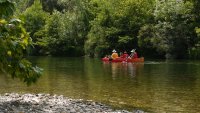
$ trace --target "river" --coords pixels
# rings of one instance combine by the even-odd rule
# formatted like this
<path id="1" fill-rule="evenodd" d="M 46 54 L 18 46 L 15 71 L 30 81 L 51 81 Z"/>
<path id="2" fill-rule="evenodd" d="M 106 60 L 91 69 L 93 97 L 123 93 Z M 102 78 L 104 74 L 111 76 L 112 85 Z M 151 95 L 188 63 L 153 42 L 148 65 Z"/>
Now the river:
<path id="1" fill-rule="evenodd" d="M 4 74 L 0 74 L 0 94 L 15 92 L 16 93 L 47 93 L 52 94 L 62 95 L 73 98 L 91 100 L 101 102 L 112 106 L 115 108 L 119 108 L 131 110 L 136 109 L 140 109 L 149 112 L 157 113 L 166 112 L 177 112 L 196 113 L 200 111 L 200 61 L 177 61 L 155 60 L 147 60 L 143 63 L 115 63 L 103 62 L 99 59 L 83 58 L 50 57 L 30 57 L 31 61 L 44 69 L 43 74 L 36 84 L 34 84 L 28 87 L 17 79 L 13 80 L 8 76 Z"/>

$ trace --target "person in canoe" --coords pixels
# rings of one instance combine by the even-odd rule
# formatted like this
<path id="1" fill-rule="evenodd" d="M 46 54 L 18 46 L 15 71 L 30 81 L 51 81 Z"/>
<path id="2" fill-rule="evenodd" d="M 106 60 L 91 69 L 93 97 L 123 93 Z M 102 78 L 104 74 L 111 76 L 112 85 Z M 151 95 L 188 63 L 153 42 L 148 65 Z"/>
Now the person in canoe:
<path id="1" fill-rule="evenodd" d="M 123 58 L 128 58 L 129 55 L 128 54 L 126 51 L 124 51 Z"/>
<path id="2" fill-rule="evenodd" d="M 118 58 L 118 54 L 116 50 L 114 49 L 112 52 L 111 58 L 114 59 Z"/>
<path id="3" fill-rule="evenodd" d="M 128 57 L 133 59 L 135 58 L 138 58 L 138 53 L 137 55 L 136 49 L 132 49 L 131 51 L 131 55 Z"/>

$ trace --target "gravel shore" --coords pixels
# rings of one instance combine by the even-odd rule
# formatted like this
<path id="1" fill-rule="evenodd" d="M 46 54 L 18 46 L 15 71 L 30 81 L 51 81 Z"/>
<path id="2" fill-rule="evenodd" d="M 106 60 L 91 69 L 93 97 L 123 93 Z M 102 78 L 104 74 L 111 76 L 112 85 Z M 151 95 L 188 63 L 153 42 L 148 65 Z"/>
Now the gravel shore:
<path id="1" fill-rule="evenodd" d="M 125 110 L 116 110 L 110 109 L 112 108 L 108 106 L 97 102 L 90 101 L 86 101 L 79 99 L 72 99 L 65 97 L 61 95 L 59 96 L 55 95 L 53 96 L 49 94 L 24 94 L 22 95 L 14 93 L 10 93 L 8 94 L 0 95 L 0 113 L 97 113 L 101 112 L 106 113 L 110 112 L 125 113 L 144 113 L 144 112 L 140 110 L 132 111 L 132 112 Z"/>

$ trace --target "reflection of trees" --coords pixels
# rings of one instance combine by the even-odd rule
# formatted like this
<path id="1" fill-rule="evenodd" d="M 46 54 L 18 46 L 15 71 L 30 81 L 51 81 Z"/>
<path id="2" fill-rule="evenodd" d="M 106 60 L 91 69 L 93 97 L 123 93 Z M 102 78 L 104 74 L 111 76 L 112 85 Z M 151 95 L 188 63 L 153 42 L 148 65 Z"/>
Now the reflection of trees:
<path id="1" fill-rule="evenodd" d="M 175 109 L 174 110 L 178 108 L 181 109 L 185 109 L 186 113 L 188 111 L 193 112 L 191 111 L 192 109 L 190 108 L 199 108 L 199 104 L 196 103 L 196 101 L 200 101 L 199 97 L 200 97 L 199 93 L 200 93 L 195 91 L 196 87 L 195 88 L 198 78 L 196 77 L 200 75 L 196 74 L 198 73 L 198 70 L 196 66 L 191 62 L 174 62 L 171 65 L 169 61 L 166 65 L 166 84 L 168 87 L 171 86 L 166 93 L 167 96 L 168 94 L 168 98 L 166 98 L 167 102 L 170 104 L 174 104 L 175 106 L 175 107 L 171 109 Z M 177 100 L 175 101 L 174 102 L 174 97 Z"/>
<path id="2" fill-rule="evenodd" d="M 10 78 L 12 77 L 8 77 L 6 73 L 5 73 L 0 70 L 0 77 L 3 79 L 0 79 L 0 83 L 7 84 L 9 83 L 9 78 Z M 1 87 L 2 85 L 3 84 L 0 85 Z"/>
<path id="3" fill-rule="evenodd" d="M 36 64 L 43 68 L 44 70 L 43 74 L 36 84 L 30 85 L 32 86 L 27 87 L 26 84 L 19 83 L 19 81 L 14 80 L 14 81 L 10 78 L 6 78 L 6 76 L 0 74 L 0 93 L 3 92 L 3 93 L 8 92 L 38 93 L 44 93 L 57 94 L 78 98 L 88 98 L 88 90 L 89 90 L 87 74 L 89 73 L 88 70 L 90 63 L 86 62 L 85 63 L 83 58 L 77 59 L 79 58 L 67 58 L 61 57 L 63 58 L 47 57 L 31 57 L 30 59 Z"/>
<path id="4" fill-rule="evenodd" d="M 180 64 L 172 63 L 155 63 L 150 64 L 136 63 L 106 63 L 93 59 L 80 59 L 76 58 L 74 59 L 66 58 L 40 57 L 42 58 L 37 57 L 37 58 L 33 60 L 36 64 L 43 68 L 44 68 L 44 74 L 38 82 L 27 88 L 25 84 L 19 83 L 15 80 L 11 80 L 11 78 L 7 78 L 3 75 L 0 75 L 0 92 L 20 92 L 27 93 L 25 92 L 37 93 L 44 93 L 61 94 L 67 96 L 76 98 L 91 99 L 95 101 L 104 102 L 120 107 L 120 106 L 129 107 L 141 107 L 148 108 L 156 112 L 167 112 L 167 110 L 175 111 L 179 109 L 184 110 L 187 112 L 192 112 L 199 111 L 200 105 L 200 87 L 199 89 L 200 81 L 200 62 L 197 66 L 195 65 L 184 63 Z"/>
<path id="5" fill-rule="evenodd" d="M 171 65 L 169 64 L 165 66 L 167 67 L 166 74 L 169 75 L 167 79 L 168 79 L 170 83 L 169 84 L 173 86 L 175 86 L 179 89 L 189 89 L 194 88 L 196 81 L 197 80 L 196 77 L 197 70 L 194 65 L 189 64 L 185 63 L 179 63 L 181 64 L 176 64 Z"/>
<path id="6" fill-rule="evenodd" d="M 144 89 L 151 94 L 151 99 L 153 100 L 149 102 L 149 106 L 153 106 L 154 107 L 154 111 L 159 112 L 171 112 L 179 110 L 183 112 L 193 112 L 194 109 L 190 109 L 193 108 L 199 108 L 198 105 L 199 105 L 197 101 L 199 100 L 200 95 L 195 95 L 200 93 L 198 92 L 200 91 L 195 91 L 193 90 L 197 88 L 195 86 L 199 77 L 197 79 L 197 76 L 199 76 L 197 67 L 186 62 L 176 62 L 171 62 L 161 63 L 155 64 L 151 64 L 145 65 L 145 67 L 144 72 L 145 70 L 143 81 L 145 81 Z M 170 110 L 164 108 L 169 108 L 170 106 Z"/>
<path id="7" fill-rule="evenodd" d="M 46 83 L 45 86 L 46 84 L 45 88 L 47 88 L 49 93 L 55 94 L 63 94 L 67 96 L 78 98 L 86 98 L 88 91 L 88 83 L 85 69 L 85 65 L 86 65 L 83 58 L 66 58 L 62 57 L 60 58 L 49 57 L 42 60 L 37 59 L 38 61 L 36 62 L 41 63 L 41 61 L 43 66 L 44 64 L 45 76 L 43 80 L 42 79 L 43 84 Z"/>

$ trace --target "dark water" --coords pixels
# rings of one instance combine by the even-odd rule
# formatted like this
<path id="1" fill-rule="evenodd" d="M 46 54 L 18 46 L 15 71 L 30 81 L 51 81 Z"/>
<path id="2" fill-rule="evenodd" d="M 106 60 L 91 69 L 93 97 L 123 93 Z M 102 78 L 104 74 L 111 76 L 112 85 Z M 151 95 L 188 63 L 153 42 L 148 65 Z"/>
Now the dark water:
<path id="1" fill-rule="evenodd" d="M 200 61 L 152 61 L 154 60 L 145 61 L 145 63 L 136 64 L 132 63 L 108 63 L 102 62 L 98 59 L 82 58 L 64 58 L 42 57 L 34 57 L 30 59 L 35 63 L 44 69 L 44 73 L 37 83 L 29 87 L 24 84 L 18 80 L 13 80 L 9 77 L 4 74 L 0 74 L 0 93 L 14 92 L 21 93 L 46 93 L 62 95 L 73 98 L 79 98 L 96 101 L 108 104 L 114 107 L 119 108 L 124 108 L 129 110 L 136 109 L 140 109 L 146 111 L 158 113 L 165 112 L 171 113 L 174 112 L 195 113 L 200 112 Z"/>

